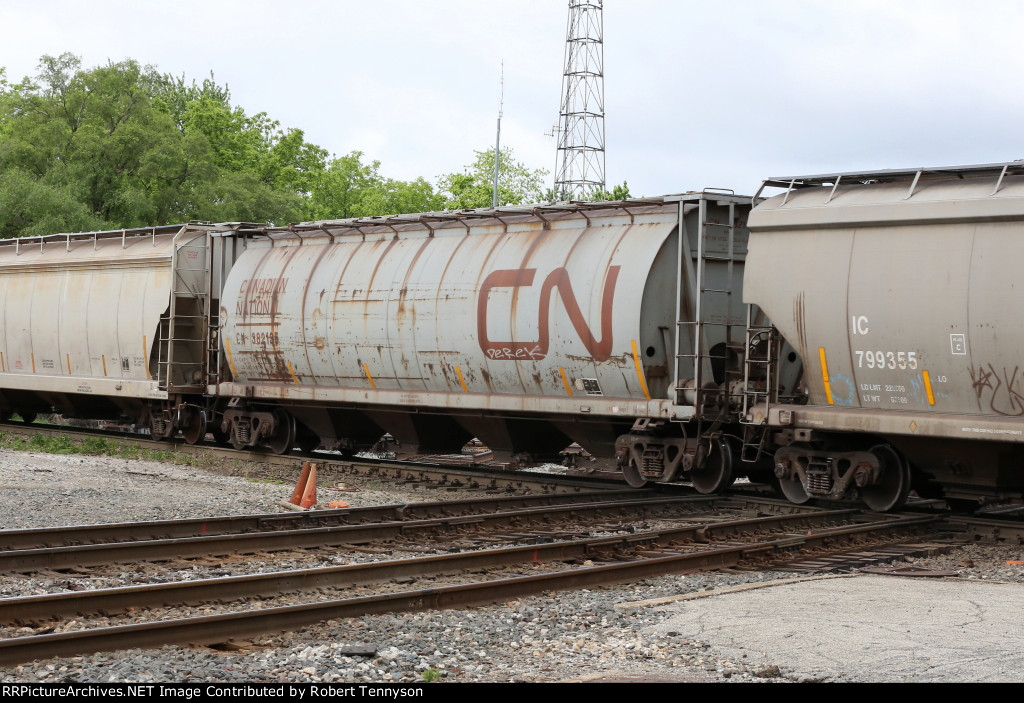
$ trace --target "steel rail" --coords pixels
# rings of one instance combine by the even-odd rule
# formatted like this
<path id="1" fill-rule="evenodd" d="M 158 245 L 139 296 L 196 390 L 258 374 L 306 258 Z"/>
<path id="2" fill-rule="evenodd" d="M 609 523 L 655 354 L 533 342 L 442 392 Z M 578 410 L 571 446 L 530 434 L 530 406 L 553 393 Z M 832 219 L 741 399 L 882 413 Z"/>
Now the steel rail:
<path id="1" fill-rule="evenodd" d="M 190 445 L 180 439 L 155 440 L 126 432 L 62 426 L 0 422 L 0 428 L 11 433 L 25 435 L 42 434 L 48 436 L 98 437 L 113 439 L 155 451 L 172 451 L 191 456 L 213 455 L 232 459 L 299 469 L 305 460 L 316 461 L 319 468 L 362 476 L 378 476 L 390 480 L 424 480 L 430 476 L 437 476 L 435 485 L 445 485 L 469 489 L 512 490 L 534 489 L 549 492 L 571 492 L 581 490 L 593 490 L 595 486 L 603 484 L 621 487 L 623 481 L 604 477 L 581 478 L 562 475 L 510 470 L 482 464 L 467 464 L 465 459 L 445 464 L 438 455 L 406 460 L 389 459 L 345 458 L 339 455 L 320 451 L 279 455 L 260 451 L 237 450 L 206 443 Z"/>
<path id="2" fill-rule="evenodd" d="M 367 585 L 401 577 L 425 577 L 467 569 L 477 569 L 505 565 L 594 557 L 611 549 L 626 549 L 665 543 L 702 543 L 708 538 L 708 526 L 692 525 L 682 527 L 617 536 L 474 551 L 464 553 L 353 564 L 280 572 L 131 586 L 0 599 L 0 624 L 38 622 L 66 616 L 122 612 L 135 608 L 171 605 L 194 605 L 277 593 L 305 591 L 328 587 Z M 859 511 L 839 510 L 818 513 L 731 521 L 714 525 L 716 533 L 731 534 L 735 531 L 807 529 L 852 517 Z M 785 540 L 794 544 L 792 535 Z"/>
<path id="3" fill-rule="evenodd" d="M 493 513 L 460 515 L 426 519 L 295 529 L 291 530 L 93 544 L 18 550 L 0 552 L 0 572 L 25 572 L 43 569 L 53 569 L 231 554 L 365 543 L 402 537 L 431 530 L 447 531 L 471 525 L 492 529 L 530 520 L 549 521 L 566 514 L 582 515 L 616 512 L 622 515 L 650 514 L 657 509 L 682 506 L 728 504 L 729 498 L 716 496 L 685 496 L 663 498 L 547 506 Z"/>
<path id="4" fill-rule="evenodd" d="M 948 516 L 945 520 L 951 526 L 980 541 L 1002 542 L 1016 546 L 1024 544 L 1024 521 L 970 516 Z"/>
<path id="5" fill-rule="evenodd" d="M 789 537 L 746 545 L 638 559 L 634 561 L 577 568 L 567 571 L 370 596 L 223 614 L 110 627 L 90 630 L 27 636 L 0 641 L 0 666 L 10 666 L 30 660 L 138 647 L 155 647 L 167 644 L 210 644 L 237 638 L 290 630 L 331 619 L 394 612 L 484 605 L 550 590 L 566 590 L 633 581 L 656 576 L 701 568 L 735 566 L 743 560 L 782 555 L 797 548 L 820 544 L 836 537 L 827 531 L 800 539 Z M 934 521 L 933 517 L 904 518 L 858 528 L 864 531 L 904 528 Z M 852 536 L 850 530 L 841 530 L 842 536 Z"/>
<path id="6" fill-rule="evenodd" d="M 123 523 L 112 523 L 62 527 L 0 530 L 0 550 L 14 550 L 87 544 L 234 534 L 306 527 L 403 520 L 415 517 L 439 517 L 542 505 L 549 506 L 652 496 L 654 492 L 630 490 L 599 490 L 583 492 L 521 496 L 500 496 L 452 501 L 436 501 L 296 512 L 276 513 Z"/>

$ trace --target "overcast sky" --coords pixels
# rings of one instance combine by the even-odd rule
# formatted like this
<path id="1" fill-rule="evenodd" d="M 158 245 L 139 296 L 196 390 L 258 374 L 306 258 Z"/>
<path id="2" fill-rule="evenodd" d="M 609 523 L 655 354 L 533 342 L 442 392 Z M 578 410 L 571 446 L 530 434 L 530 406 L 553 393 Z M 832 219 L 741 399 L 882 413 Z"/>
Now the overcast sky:
<path id="1" fill-rule="evenodd" d="M 1019 48 L 1024 22 L 1024 4 L 1013 0 L 851 0 L 841 3 L 794 0 L 711 2 L 696 0 L 606 0 L 604 9 L 607 176 L 609 185 L 627 180 L 634 195 L 662 195 L 713 186 L 751 194 L 764 178 L 870 169 L 996 162 L 1024 158 L 1024 53 Z M 499 100 L 499 72 L 504 59 L 505 86 L 502 142 L 530 167 L 554 171 L 555 141 L 547 133 L 557 121 L 568 3 L 564 0 L 169 0 L 0 0 L 0 62 L 11 80 L 34 74 L 40 56 L 74 52 L 89 67 L 129 58 L 200 82 L 211 73 L 231 90 L 233 102 L 251 113 L 262 111 L 337 155 L 360 149 L 393 179 L 434 178 L 470 163 L 474 150 L 493 147 Z"/>

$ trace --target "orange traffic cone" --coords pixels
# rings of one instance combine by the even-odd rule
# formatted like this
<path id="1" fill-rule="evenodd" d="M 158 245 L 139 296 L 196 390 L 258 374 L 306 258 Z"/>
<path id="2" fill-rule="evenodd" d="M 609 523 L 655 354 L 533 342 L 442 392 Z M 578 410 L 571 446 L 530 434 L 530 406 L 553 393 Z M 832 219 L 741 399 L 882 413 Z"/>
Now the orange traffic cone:
<path id="1" fill-rule="evenodd" d="M 316 505 L 317 499 L 316 493 L 317 471 L 316 464 L 310 464 L 308 475 L 299 506 L 303 509 L 308 509 Z"/>
<path id="2" fill-rule="evenodd" d="M 291 497 L 288 502 L 294 505 L 299 505 L 303 496 L 310 472 L 311 462 L 307 461 L 304 464 L 295 488 Z"/>

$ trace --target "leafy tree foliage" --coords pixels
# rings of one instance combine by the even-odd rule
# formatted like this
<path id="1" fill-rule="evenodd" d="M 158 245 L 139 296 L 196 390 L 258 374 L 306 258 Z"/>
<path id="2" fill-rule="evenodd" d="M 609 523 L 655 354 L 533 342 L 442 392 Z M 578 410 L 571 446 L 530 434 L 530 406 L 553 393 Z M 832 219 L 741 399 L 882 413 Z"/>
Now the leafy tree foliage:
<path id="1" fill-rule="evenodd" d="M 305 141 L 301 130 L 284 130 L 264 113 L 251 114 L 231 105 L 229 91 L 208 78 L 200 85 L 166 75 L 128 60 L 84 71 L 77 57 L 67 54 L 42 57 L 37 77 L 12 85 L 5 79 L 0 85 L 0 191 L 4 202 L 0 214 L 0 237 L 89 228 L 115 228 L 200 219 L 218 220 L 283 221 L 298 219 L 315 179 L 325 169 L 326 151 Z"/>
<path id="2" fill-rule="evenodd" d="M 608 190 L 599 188 L 593 188 L 588 192 L 580 199 L 585 202 L 626 200 L 631 197 L 628 185 L 625 181 L 620 185 L 613 186 L 612 190 Z M 545 194 L 545 200 L 552 201 L 566 201 L 574 198 L 567 197 L 562 193 L 553 188 L 548 188 Z"/>
<path id="3" fill-rule="evenodd" d="M 74 188 L 66 185 L 55 185 L 42 182 L 32 174 L 20 168 L 13 168 L 0 172 L 0 232 L 6 236 L 19 235 L 41 235 L 59 232 L 89 231 L 101 228 L 102 221 L 91 213 L 88 207 L 78 199 Z"/>
<path id="4" fill-rule="evenodd" d="M 587 194 L 586 201 L 615 201 L 627 199 L 631 197 L 627 182 L 623 181 L 622 185 L 616 185 L 610 190 L 597 188 Z"/>
<path id="5" fill-rule="evenodd" d="M 176 198 L 167 196 L 166 170 L 180 161 L 181 137 L 167 115 L 152 109 L 148 93 L 151 74 L 131 61 L 112 63 L 88 72 L 81 70 L 78 59 L 68 53 L 58 57 L 43 57 L 36 83 L 24 81 L 10 88 L 4 97 L 6 133 L 0 147 L 0 166 L 5 174 L 20 171 L 38 180 L 41 186 L 70 195 L 73 200 L 86 208 L 99 226 L 135 226 L 161 219 L 167 204 Z"/>
<path id="6" fill-rule="evenodd" d="M 314 181 L 306 211 L 308 219 L 335 219 L 388 214 L 431 211 L 441 209 L 445 203 L 444 198 L 435 192 L 433 187 L 422 178 L 407 182 L 386 178 L 379 173 L 380 161 L 363 163 L 363 152 L 354 151 L 347 155 L 333 160 L 329 167 Z"/>
<path id="7" fill-rule="evenodd" d="M 0 237 L 144 226 L 193 220 L 269 222 L 283 223 L 305 219 L 330 219 L 490 206 L 494 150 L 479 151 L 464 172 L 441 176 L 436 187 L 422 177 L 406 182 L 381 175 L 379 161 L 366 160 L 362 151 L 331 159 L 325 149 L 306 141 L 302 130 L 283 127 L 264 112 L 251 114 L 231 103 L 230 91 L 211 76 L 198 83 L 127 60 L 87 69 L 75 55 L 42 56 L 36 76 L 14 83 L 0 67 Z M 516 162 L 511 148 L 500 154 L 499 203 L 513 204 L 542 201 L 545 172 Z"/>
<path id="8" fill-rule="evenodd" d="M 475 151 L 476 159 L 461 173 L 448 174 L 440 177 L 438 187 L 445 200 L 445 207 L 449 209 L 462 209 L 488 207 L 493 204 L 493 183 L 495 150 Z M 506 205 L 539 202 L 545 199 L 544 180 L 548 172 L 544 169 L 532 170 L 515 160 L 512 148 L 501 148 L 499 164 L 498 193 L 498 205 Z"/>

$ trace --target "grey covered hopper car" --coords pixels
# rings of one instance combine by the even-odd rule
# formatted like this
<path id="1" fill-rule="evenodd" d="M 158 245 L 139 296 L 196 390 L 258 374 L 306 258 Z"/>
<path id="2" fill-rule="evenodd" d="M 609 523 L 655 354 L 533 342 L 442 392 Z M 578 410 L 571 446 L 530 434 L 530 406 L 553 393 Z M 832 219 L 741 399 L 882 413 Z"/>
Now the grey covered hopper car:
<path id="1" fill-rule="evenodd" d="M 747 420 L 769 424 L 776 442 L 775 469 L 785 495 L 796 502 L 860 492 L 871 507 L 886 509 L 900 505 L 912 484 L 927 496 L 941 485 L 946 495 L 967 498 L 997 495 L 1018 499 L 1024 491 L 1024 286 L 1016 270 L 1024 255 L 1024 164 L 1007 164 L 773 179 L 766 184 L 787 191 L 756 206 L 749 219 L 751 233 L 744 291 L 745 300 L 758 305 L 802 357 L 809 400 L 806 406 L 766 402 Z"/>
<path id="2" fill-rule="evenodd" d="M 335 449 L 347 454 L 376 445 L 386 432 L 399 441 L 398 454 L 457 450 L 476 436 L 500 459 L 519 465 L 558 459 L 572 441 L 619 466 L 632 485 L 689 478 L 701 491 L 717 491 L 756 465 L 740 466 L 735 414 L 742 403 L 747 316 L 741 297 L 750 199 L 729 193 L 706 192 L 609 203 L 571 203 L 307 223 L 280 228 L 251 225 L 193 225 L 24 239 L 0 246 L 0 411 L 25 415 L 54 409 L 69 417 L 119 418 L 142 424 L 158 439 L 178 434 L 194 444 L 211 432 L 219 441 L 283 453 L 295 446 Z"/>
<path id="3" fill-rule="evenodd" d="M 689 195 L 601 204 L 568 204 L 315 223 L 268 231 L 251 241 L 229 271 L 221 298 L 221 334 L 230 378 L 217 385 L 217 395 L 233 399 L 222 424 L 237 446 L 262 443 L 284 448 L 294 440 L 349 451 L 372 444 L 386 431 L 400 440 L 402 452 L 448 451 L 477 436 L 501 459 L 521 464 L 560 459 L 559 453 L 575 440 L 595 455 L 616 458 L 633 485 L 689 475 L 708 491 L 722 487 L 732 475 L 732 448 L 717 434 L 701 439 L 700 421 L 718 419 L 729 407 L 717 394 L 727 386 L 727 354 L 743 347 L 746 315 L 740 299 L 749 199 L 726 194 Z"/>

